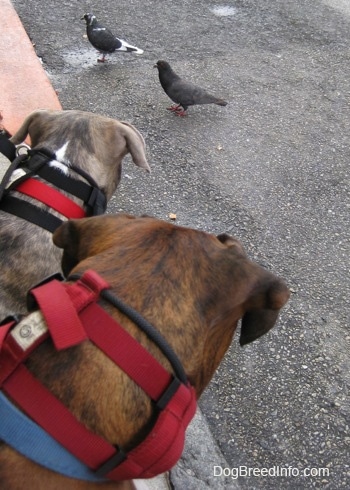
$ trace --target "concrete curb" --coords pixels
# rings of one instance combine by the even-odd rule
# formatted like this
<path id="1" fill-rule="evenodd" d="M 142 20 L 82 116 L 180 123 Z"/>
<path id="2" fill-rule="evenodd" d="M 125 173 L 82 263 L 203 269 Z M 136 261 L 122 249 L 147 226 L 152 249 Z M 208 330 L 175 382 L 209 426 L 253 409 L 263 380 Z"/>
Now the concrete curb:
<path id="1" fill-rule="evenodd" d="M 29 113 L 38 108 L 57 109 L 62 108 L 57 96 L 40 62 L 16 12 L 9 0 L 0 0 L 0 9 L 2 20 L 0 50 L 0 63 L 1 67 L 0 76 L 0 110 L 2 117 L 1 125 L 11 134 L 15 132 L 23 120 Z"/>
<path id="2" fill-rule="evenodd" d="M 229 464 L 224 457 L 212 434 L 204 416 L 198 407 L 196 415 L 189 426 L 186 432 L 186 441 L 184 451 L 180 460 L 170 473 L 170 481 L 174 489 L 179 490 L 208 490 L 212 489 L 219 490 L 238 490 L 240 487 L 238 483 L 230 478 L 222 476 L 215 476 L 214 471 L 214 466 L 222 468 L 228 468 Z"/>

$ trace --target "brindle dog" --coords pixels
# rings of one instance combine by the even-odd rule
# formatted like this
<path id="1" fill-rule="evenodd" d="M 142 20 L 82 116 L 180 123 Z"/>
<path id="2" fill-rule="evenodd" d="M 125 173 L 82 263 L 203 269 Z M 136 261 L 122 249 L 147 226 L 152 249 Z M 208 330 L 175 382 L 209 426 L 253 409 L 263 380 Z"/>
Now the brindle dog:
<path id="1" fill-rule="evenodd" d="M 165 337 L 180 359 L 198 398 L 212 377 L 230 344 L 238 323 L 241 318 L 240 345 L 247 344 L 269 331 L 275 324 L 280 310 L 289 299 L 289 290 L 283 281 L 248 258 L 239 241 L 225 234 L 217 236 L 148 217 L 136 217 L 120 214 L 67 221 L 56 230 L 53 239 L 55 244 L 63 249 L 62 267 L 65 274 L 82 273 L 89 269 L 97 271 L 111 286 L 113 293 L 144 316 Z M 126 375 L 89 341 L 61 352 L 56 352 L 51 342 L 47 341 L 31 355 L 27 364 L 29 369 L 88 427 L 112 443 L 127 447 L 138 443 L 143 436 L 143 430 L 152 416 L 152 405 L 148 397 Z M 69 479 L 31 462 L 4 444 L 0 451 L 0 487 L 8 490 L 39 489 L 54 490 L 133 489 L 133 482 L 96 484 Z M 133 322 L 103 301 L 102 306 L 118 321 L 169 370 L 169 364 L 160 351 Z"/>

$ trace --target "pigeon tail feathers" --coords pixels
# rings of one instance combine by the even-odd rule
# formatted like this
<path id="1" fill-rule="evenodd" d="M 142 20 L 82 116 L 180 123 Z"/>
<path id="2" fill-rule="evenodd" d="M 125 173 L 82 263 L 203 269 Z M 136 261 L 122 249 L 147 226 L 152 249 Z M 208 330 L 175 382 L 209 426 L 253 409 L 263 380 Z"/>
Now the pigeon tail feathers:
<path id="1" fill-rule="evenodd" d="M 118 39 L 119 42 L 120 40 L 121 46 L 116 50 L 119 51 L 129 52 L 133 52 L 136 54 L 143 54 L 144 52 L 143 50 L 135 46 L 133 46 L 128 43 L 124 40 L 116 38 Z"/>
<path id="2" fill-rule="evenodd" d="M 216 103 L 217 105 L 221 106 L 225 106 L 229 103 L 223 100 L 219 99 Z"/>

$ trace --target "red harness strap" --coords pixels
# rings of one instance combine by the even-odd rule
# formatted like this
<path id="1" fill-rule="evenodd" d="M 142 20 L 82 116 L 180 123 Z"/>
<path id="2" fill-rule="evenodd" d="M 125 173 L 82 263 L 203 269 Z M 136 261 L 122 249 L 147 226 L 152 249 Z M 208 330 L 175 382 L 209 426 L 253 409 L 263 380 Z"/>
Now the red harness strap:
<path id="1" fill-rule="evenodd" d="M 33 198 L 47 205 L 60 213 L 64 216 L 71 219 L 78 219 L 86 216 L 85 210 L 69 198 L 62 194 L 62 193 L 42 182 L 32 178 L 28 178 L 17 186 L 15 190 Z"/>
<path id="2" fill-rule="evenodd" d="M 3 389 L 21 408 L 62 445 L 92 469 L 110 479 L 119 480 L 142 477 L 152 477 L 169 469 L 177 462 L 183 449 L 185 429 L 195 413 L 196 407 L 195 391 L 192 387 L 182 383 L 165 370 L 161 364 L 98 305 L 96 301 L 101 290 L 109 285 L 93 271 L 88 271 L 77 283 L 67 286 L 55 280 L 32 291 L 45 318 L 56 348 L 63 349 L 76 344 L 88 338 L 93 342 L 137 383 L 159 407 L 159 415 L 150 433 L 140 444 L 126 454 L 119 450 L 100 436 L 93 433 L 77 420 L 69 410 L 31 374 L 23 364 L 18 365 L 19 356 L 11 356 L 13 370 L 7 368 L 7 377 L 3 383 Z M 11 342 L 5 342 L 5 351 L 10 349 Z M 67 329 L 75 331 L 67 334 Z M 68 323 L 71 314 L 72 322 Z"/>
<path id="3" fill-rule="evenodd" d="M 4 383 L 2 389 L 8 395 L 20 406 L 23 411 L 35 421 L 69 451 L 76 456 L 88 466 L 95 470 L 115 453 L 115 448 L 101 437 L 87 430 L 85 426 L 77 420 L 67 408 L 29 372 L 22 363 Z"/>
<path id="4" fill-rule="evenodd" d="M 61 350 L 78 344 L 88 338 L 84 328 L 79 318 L 77 309 L 71 300 L 66 288 L 59 281 L 56 280 L 46 283 L 46 284 L 31 291 L 32 294 L 35 298 L 49 328 L 52 339 L 57 350 Z M 88 294 L 87 301 L 96 301 L 96 294 Z"/>
<path id="5" fill-rule="evenodd" d="M 1 325 L 0 332 L 0 353 L 3 344 L 8 333 L 11 329 L 16 323 L 16 321 L 14 320 L 10 320 L 8 323 L 4 324 Z"/>
<path id="6" fill-rule="evenodd" d="M 0 387 L 10 375 L 14 372 L 17 367 L 21 365 L 42 342 L 49 337 L 49 333 L 46 331 L 30 345 L 30 347 L 24 350 L 16 341 L 12 335 L 8 335 L 11 330 L 17 323 L 13 320 L 4 325 L 1 325 L 0 332 L 0 352 L 1 356 L 0 371 Z M 27 334 L 25 330 L 23 335 L 30 334 L 29 330 L 27 330 Z M 26 329 L 25 324 L 22 328 Z"/>

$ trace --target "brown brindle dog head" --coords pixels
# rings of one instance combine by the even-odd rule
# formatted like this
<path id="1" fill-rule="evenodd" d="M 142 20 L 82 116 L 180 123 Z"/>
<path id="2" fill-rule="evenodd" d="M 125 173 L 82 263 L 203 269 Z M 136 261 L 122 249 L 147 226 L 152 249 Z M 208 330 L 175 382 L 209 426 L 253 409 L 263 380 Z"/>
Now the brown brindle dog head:
<path id="1" fill-rule="evenodd" d="M 64 249 L 62 265 L 65 275 L 72 270 L 77 273 L 93 267 L 110 282 L 115 293 L 145 316 L 167 339 L 183 362 L 185 369 L 199 396 L 208 383 L 230 344 L 238 322 L 242 318 L 240 338 L 241 346 L 251 342 L 269 331 L 275 324 L 280 310 L 289 298 L 289 290 L 282 280 L 248 259 L 239 241 L 225 234 L 216 236 L 148 217 L 137 218 L 127 215 L 111 215 L 98 218 L 89 218 L 77 221 L 73 220 L 61 226 L 54 235 L 55 244 Z"/>
<path id="2" fill-rule="evenodd" d="M 65 274 L 81 273 L 91 268 L 108 281 L 114 294 L 139 312 L 158 329 L 175 351 L 199 397 L 211 378 L 230 344 L 239 320 L 243 319 L 239 342 L 243 345 L 254 340 L 274 327 L 279 311 L 288 300 L 289 291 L 283 281 L 248 259 L 240 243 L 228 235 L 216 236 L 148 217 L 134 217 L 121 214 L 67 221 L 57 229 L 53 238 L 55 244 L 64 250 L 62 263 Z M 143 440 L 154 418 L 154 408 L 148 396 L 117 366 L 89 341 L 57 353 L 50 341 L 46 341 L 31 356 L 27 363 L 28 369 L 87 427 L 107 440 L 128 450 Z M 7 446 L 0 446 L 0 484 L 8 490 L 43 488 L 50 490 L 61 488 L 68 490 L 134 489 L 132 482 L 89 483 L 67 478 L 44 468 L 24 458 Z M 132 335 L 156 357 L 167 369 L 171 369 L 168 361 L 157 347 L 130 320 L 109 304 L 102 300 L 101 305 Z"/>

